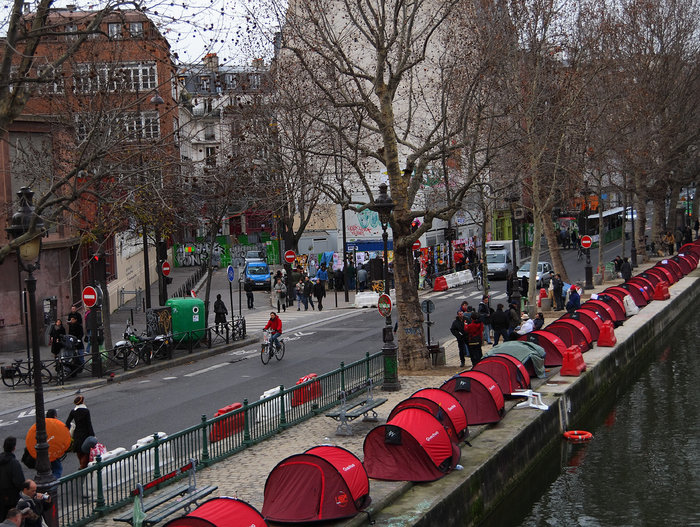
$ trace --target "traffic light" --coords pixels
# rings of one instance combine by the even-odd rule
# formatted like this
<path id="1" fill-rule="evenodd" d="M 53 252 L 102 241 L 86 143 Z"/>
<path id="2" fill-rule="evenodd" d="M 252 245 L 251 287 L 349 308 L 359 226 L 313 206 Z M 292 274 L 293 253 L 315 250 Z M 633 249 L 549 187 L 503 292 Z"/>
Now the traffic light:
<path id="1" fill-rule="evenodd" d="M 421 225 L 421 222 L 418 220 L 416 219 L 412 221 L 411 226 L 411 231 L 412 233 L 416 232 Z"/>

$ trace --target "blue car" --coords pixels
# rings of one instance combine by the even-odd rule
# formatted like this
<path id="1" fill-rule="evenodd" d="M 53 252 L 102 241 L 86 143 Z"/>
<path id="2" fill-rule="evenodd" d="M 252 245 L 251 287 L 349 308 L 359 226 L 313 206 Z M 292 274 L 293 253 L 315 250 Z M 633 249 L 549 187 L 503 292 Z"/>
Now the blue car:
<path id="1" fill-rule="evenodd" d="M 244 279 L 252 281 L 254 287 L 257 288 L 269 290 L 271 287 L 271 276 L 269 267 L 267 263 L 263 261 L 252 261 L 247 263 L 246 264 L 244 270 Z"/>

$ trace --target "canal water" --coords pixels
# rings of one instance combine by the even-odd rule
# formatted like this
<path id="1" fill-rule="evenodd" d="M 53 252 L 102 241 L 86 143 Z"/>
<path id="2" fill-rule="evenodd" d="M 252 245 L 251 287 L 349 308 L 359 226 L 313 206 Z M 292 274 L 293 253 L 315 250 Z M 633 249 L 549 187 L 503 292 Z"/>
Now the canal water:
<path id="1" fill-rule="evenodd" d="M 696 314 L 692 313 L 677 321 L 645 351 L 636 371 L 612 393 L 584 423 L 577 423 L 577 428 L 594 432 L 594 440 L 585 444 L 574 444 L 564 441 L 549 452 L 514 491 L 482 525 L 492 527 L 700 526 L 700 334 L 700 327 Z"/>

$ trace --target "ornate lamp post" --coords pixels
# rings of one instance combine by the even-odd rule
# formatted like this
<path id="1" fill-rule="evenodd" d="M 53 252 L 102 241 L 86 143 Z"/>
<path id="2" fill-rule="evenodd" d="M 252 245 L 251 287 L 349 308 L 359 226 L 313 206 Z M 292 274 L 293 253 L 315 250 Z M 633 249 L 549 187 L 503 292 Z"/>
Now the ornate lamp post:
<path id="1" fill-rule="evenodd" d="M 398 368 L 397 347 L 394 341 L 392 323 L 390 311 L 385 317 L 385 326 L 383 330 L 383 334 L 384 380 L 382 386 L 382 390 L 389 391 L 397 391 L 401 388 L 398 378 Z M 395 206 L 394 202 L 387 193 L 387 185 L 383 183 L 379 185 L 379 194 L 370 209 L 378 213 L 383 232 L 382 236 L 384 253 L 383 271 L 384 287 L 384 293 L 388 296 L 390 290 L 388 274 L 388 237 L 387 228 L 390 221 L 392 212 Z"/>
<path id="2" fill-rule="evenodd" d="M 41 361 L 36 313 L 36 279 L 33 275 L 34 270 L 39 269 L 39 260 L 41 248 L 41 237 L 44 227 L 43 221 L 36 214 L 32 203 L 34 192 L 28 187 L 22 187 L 17 193 L 20 203 L 20 209 L 12 217 L 11 226 L 5 230 L 12 239 L 17 239 L 29 232 L 33 223 L 33 229 L 37 234 L 20 245 L 17 249 L 17 255 L 20 266 L 28 275 L 25 282 L 29 297 L 29 311 L 31 318 L 32 364 L 33 384 L 35 401 L 36 445 L 36 483 L 40 491 L 52 494 L 55 512 L 55 490 L 52 485 L 55 480 L 51 471 L 47 438 L 43 389 L 40 365 Z"/>

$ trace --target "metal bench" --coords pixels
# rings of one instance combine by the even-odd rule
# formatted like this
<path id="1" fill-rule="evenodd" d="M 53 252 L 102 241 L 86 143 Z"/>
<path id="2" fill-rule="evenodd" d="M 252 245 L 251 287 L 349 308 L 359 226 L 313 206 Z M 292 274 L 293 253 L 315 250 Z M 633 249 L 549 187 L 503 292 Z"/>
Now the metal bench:
<path id="1" fill-rule="evenodd" d="M 148 483 L 144 485 L 138 484 L 131 494 L 141 501 L 141 509 L 146 516 L 141 524 L 145 526 L 155 525 L 174 513 L 184 510 L 185 514 L 189 512 L 193 505 L 197 506 L 198 501 L 217 490 L 218 486 L 207 486 L 196 488 L 196 461 L 192 460 L 187 465 Z M 174 487 L 152 499 L 144 501 L 143 496 L 144 492 L 184 472 L 188 472 L 188 483 Z M 128 523 L 134 525 L 133 510 L 113 519 L 116 521 Z"/>
<path id="2" fill-rule="evenodd" d="M 335 435 L 351 436 L 352 432 L 350 422 L 363 415 L 363 421 L 377 422 L 378 418 L 375 408 L 385 403 L 387 398 L 373 398 L 373 384 L 371 379 L 359 386 L 352 389 L 341 392 L 340 396 L 341 404 L 337 411 L 326 413 L 326 416 L 335 419 L 339 422 Z M 353 398 L 365 392 L 364 396 L 357 399 Z"/>

